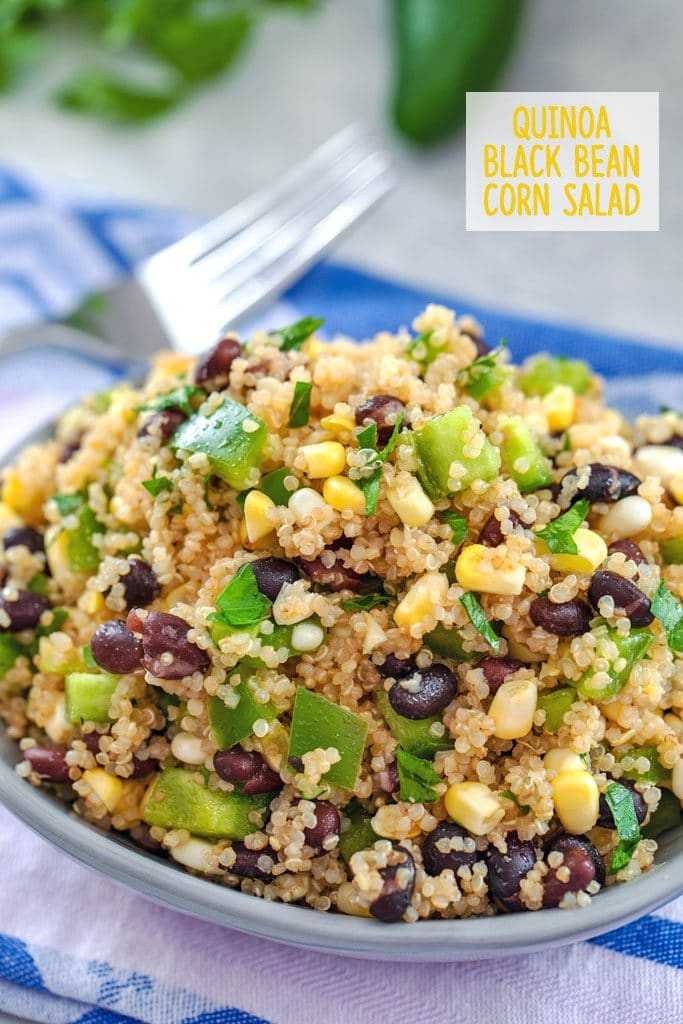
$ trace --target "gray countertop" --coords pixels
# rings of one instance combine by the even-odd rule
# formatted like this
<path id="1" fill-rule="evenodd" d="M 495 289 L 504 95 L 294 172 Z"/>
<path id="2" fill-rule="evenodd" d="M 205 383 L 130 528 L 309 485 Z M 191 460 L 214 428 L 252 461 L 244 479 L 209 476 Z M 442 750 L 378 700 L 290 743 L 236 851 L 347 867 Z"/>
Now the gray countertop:
<path id="1" fill-rule="evenodd" d="M 267 20 L 235 74 L 209 87 L 178 112 L 146 130 L 114 129 L 57 111 L 45 101 L 46 91 L 84 62 L 80 44 L 68 39 L 52 39 L 49 59 L 21 92 L 4 99 L 0 108 L 0 158 L 133 197 L 177 204 L 208 214 L 219 211 L 270 178 L 344 124 L 359 118 L 372 126 L 395 153 L 401 183 L 389 201 L 339 247 L 339 256 L 381 272 L 484 302 L 550 318 L 597 325 L 629 334 L 682 342 L 683 212 L 679 176 L 683 160 L 681 39 L 683 35 L 683 5 L 664 0 L 642 5 L 633 0 L 535 0 L 530 6 L 520 44 L 501 88 L 512 90 L 658 90 L 661 94 L 661 230 L 656 233 L 465 233 L 463 139 L 430 153 L 415 153 L 390 134 L 385 119 L 389 65 L 385 6 L 374 0 L 328 0 L 322 11 L 311 17 L 277 15 Z"/>

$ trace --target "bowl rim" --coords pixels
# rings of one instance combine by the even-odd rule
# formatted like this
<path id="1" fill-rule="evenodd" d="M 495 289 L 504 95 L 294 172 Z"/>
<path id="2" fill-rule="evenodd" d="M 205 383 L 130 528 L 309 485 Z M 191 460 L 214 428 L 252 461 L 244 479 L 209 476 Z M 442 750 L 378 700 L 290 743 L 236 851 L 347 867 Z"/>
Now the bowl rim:
<path id="1" fill-rule="evenodd" d="M 683 894 L 683 847 L 666 861 L 630 882 L 605 889 L 586 907 L 570 911 L 548 909 L 540 912 L 445 920 L 435 919 L 420 920 L 413 928 L 402 922 L 391 924 L 267 900 L 219 885 L 137 848 L 115 832 L 104 832 L 76 815 L 66 804 L 45 790 L 31 786 L 16 773 L 12 757 L 19 748 L 0 727 L 0 801 L 21 821 L 80 863 L 158 903 L 217 925 L 230 927 L 250 935 L 316 951 L 369 959 L 420 962 L 447 962 L 523 954 L 586 939 L 620 927 Z M 9 463 L 25 446 L 50 436 L 58 417 L 40 426 L 0 458 L 0 468 Z M 3 748 L 10 748 L 10 759 L 3 755 Z"/>

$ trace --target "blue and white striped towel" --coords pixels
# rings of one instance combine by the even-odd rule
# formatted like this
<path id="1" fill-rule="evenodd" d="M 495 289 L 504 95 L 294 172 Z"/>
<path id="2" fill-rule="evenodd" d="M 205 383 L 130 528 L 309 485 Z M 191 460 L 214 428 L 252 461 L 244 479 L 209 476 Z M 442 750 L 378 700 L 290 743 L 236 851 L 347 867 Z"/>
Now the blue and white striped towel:
<path id="1" fill-rule="evenodd" d="M 510 1024 L 510 1020 L 542 1024 L 682 1024 L 683 1015 L 683 898 L 619 931 L 571 947 L 528 956 L 457 965 L 418 965 L 365 962 L 292 949 L 202 923 L 155 905 L 72 862 L 0 809 L 0 1010 L 52 1024 L 112 1024 L 132 1019 L 158 1024 L 310 1024 Z M 144 255 L 176 238 L 192 223 L 186 215 L 74 194 L 0 167 L 0 329 L 70 310 L 86 292 L 102 288 Z M 569 328 L 533 323 L 369 277 L 345 267 L 323 263 L 292 289 L 271 315 L 283 323 L 307 312 L 326 316 L 328 330 L 362 338 L 379 329 L 409 323 L 426 301 L 437 299 L 474 312 L 486 326 L 488 339 L 506 338 L 517 359 L 542 348 L 587 357 L 609 380 L 610 398 L 628 413 L 666 403 L 683 408 L 683 352 Z M 106 386 L 114 375 L 110 366 L 46 352 L 0 364 L 0 449 L 75 395 Z"/>

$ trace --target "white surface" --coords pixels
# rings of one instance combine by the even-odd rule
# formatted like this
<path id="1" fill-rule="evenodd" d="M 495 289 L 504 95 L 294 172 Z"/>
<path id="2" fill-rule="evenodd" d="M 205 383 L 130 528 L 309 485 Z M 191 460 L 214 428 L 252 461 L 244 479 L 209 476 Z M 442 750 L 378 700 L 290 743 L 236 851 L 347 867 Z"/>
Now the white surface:
<path id="1" fill-rule="evenodd" d="M 670 0 L 653 0 L 646 5 L 634 0 L 532 0 L 518 49 L 502 87 L 517 90 L 660 90 L 661 131 L 661 231 L 647 234 L 465 234 L 463 139 L 428 155 L 410 151 L 389 134 L 384 116 L 388 92 L 387 4 L 365 0 L 327 0 L 322 12 L 308 18 L 282 14 L 268 19 L 235 75 L 207 89 L 182 110 L 147 130 L 118 130 L 54 111 L 45 100 L 46 92 L 84 62 L 83 52 L 70 42 L 51 40 L 51 57 L 23 91 L 3 101 L 0 110 L 0 158 L 109 188 L 121 194 L 180 204 L 211 214 L 251 191 L 345 123 L 360 118 L 373 125 L 395 150 L 402 186 L 377 214 L 341 246 L 340 255 L 387 273 L 505 307 L 683 343 L 681 285 L 683 210 L 679 177 L 683 159 L 683 63 L 680 59 L 683 6 Z"/>

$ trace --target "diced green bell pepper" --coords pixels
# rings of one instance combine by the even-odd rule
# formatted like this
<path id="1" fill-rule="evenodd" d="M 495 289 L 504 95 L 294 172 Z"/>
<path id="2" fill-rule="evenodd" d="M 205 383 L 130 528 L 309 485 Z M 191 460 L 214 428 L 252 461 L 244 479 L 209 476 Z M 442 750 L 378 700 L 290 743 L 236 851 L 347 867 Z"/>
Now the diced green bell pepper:
<path id="1" fill-rule="evenodd" d="M 252 735 L 254 723 L 260 719 L 271 722 L 278 716 L 275 707 L 270 700 L 265 704 L 257 702 L 254 696 L 254 687 L 251 681 L 261 666 L 256 662 L 245 659 L 238 668 L 230 673 L 238 672 L 241 680 L 234 690 L 240 698 L 236 708 L 228 707 L 220 697 L 212 696 L 208 697 L 208 710 L 213 739 L 220 750 L 229 749 Z"/>
<path id="2" fill-rule="evenodd" d="M 266 424 L 237 401 L 226 398 L 219 408 L 207 416 L 197 413 L 187 419 L 174 434 L 170 444 L 173 448 L 205 453 L 215 473 L 236 490 L 243 490 L 254 482 L 252 476 L 253 470 L 261 465 L 267 432 Z M 245 430 L 245 424 L 253 424 L 253 430 Z"/>
<path id="3" fill-rule="evenodd" d="M 0 682 L 4 676 L 12 667 L 17 658 L 22 651 L 21 645 L 13 636 L 6 634 L 0 634 Z"/>
<path id="4" fill-rule="evenodd" d="M 195 772 L 171 767 L 163 771 L 156 780 L 147 800 L 143 816 L 145 823 L 169 829 L 186 829 L 196 835 L 214 840 L 228 839 L 241 841 L 249 834 L 258 830 L 260 826 L 258 818 L 262 821 L 272 796 L 267 794 L 249 796 L 233 791 L 212 790 L 197 782 Z"/>
<path id="5" fill-rule="evenodd" d="M 590 367 L 583 361 L 551 356 L 539 356 L 530 361 L 526 366 L 519 371 L 517 379 L 518 385 L 525 394 L 543 396 L 559 385 L 569 386 L 577 394 L 584 394 L 590 386 L 592 375 Z"/>
<path id="6" fill-rule="evenodd" d="M 350 827 L 341 833 L 339 843 L 339 849 L 342 857 L 347 865 L 354 853 L 370 848 L 379 837 L 374 831 L 371 824 L 371 819 L 365 815 L 359 806 L 346 808 L 346 812 L 351 822 Z"/>
<path id="7" fill-rule="evenodd" d="M 436 627 L 424 637 L 424 643 L 432 652 L 443 657 L 447 657 L 459 662 L 465 661 L 470 662 L 477 660 L 482 656 L 478 653 L 465 651 L 462 640 L 456 628 L 448 628 L 439 622 Z"/>
<path id="8" fill-rule="evenodd" d="M 662 559 L 667 564 L 683 564 L 683 535 L 659 541 L 659 548 Z"/>
<path id="9" fill-rule="evenodd" d="M 64 543 L 68 567 L 72 573 L 90 573 L 98 568 L 101 558 L 100 551 L 93 543 L 92 538 L 98 533 L 103 532 L 104 528 L 96 518 L 94 512 L 89 507 L 85 506 L 76 513 L 78 520 L 78 525 L 72 529 L 65 529 L 64 534 Z"/>
<path id="10" fill-rule="evenodd" d="M 553 479 L 548 461 L 528 426 L 520 416 L 511 417 L 501 425 L 503 440 L 500 449 L 504 469 L 516 483 L 521 493 L 538 490 L 551 484 Z M 528 468 L 521 470 L 515 467 L 518 459 L 524 459 Z"/>
<path id="11" fill-rule="evenodd" d="M 28 584 L 28 589 L 32 592 L 46 596 L 48 592 L 48 577 L 43 573 L 36 573 L 31 579 Z"/>
<path id="12" fill-rule="evenodd" d="M 209 633 L 214 643 L 219 646 L 222 639 L 235 633 L 247 633 L 251 636 L 260 638 L 263 647 L 271 647 L 277 650 L 285 647 L 290 653 L 290 657 L 303 652 L 295 646 L 296 633 L 295 633 L 296 625 L 310 624 L 318 627 L 320 631 L 320 640 L 318 647 L 324 642 L 326 631 L 317 616 L 313 616 L 299 624 L 293 625 L 283 625 L 275 624 L 272 633 L 268 634 L 262 632 L 260 628 L 261 623 L 240 627 L 233 627 L 218 615 L 210 622 Z M 318 648 L 305 647 L 307 652 Z"/>
<path id="13" fill-rule="evenodd" d="M 627 770 L 623 770 L 623 777 L 630 781 L 650 782 L 656 784 L 670 779 L 672 773 L 662 766 L 659 760 L 658 752 L 655 746 L 645 745 L 629 749 L 620 759 L 628 756 L 635 761 L 645 757 L 650 763 L 649 769 L 643 773 L 639 773 L 635 767 Z"/>
<path id="14" fill-rule="evenodd" d="M 573 687 L 566 686 L 539 693 L 538 700 L 538 708 L 545 711 L 545 730 L 550 733 L 557 733 L 564 722 L 564 716 L 570 709 L 577 696 L 576 691 Z"/>
<path id="15" fill-rule="evenodd" d="M 413 432 L 412 439 L 418 463 L 418 475 L 424 488 L 432 498 L 439 499 L 466 489 L 477 479 L 488 481 L 496 478 L 500 470 L 500 454 L 484 434 L 480 424 L 468 406 L 460 406 L 446 413 L 430 418 L 421 429 Z M 463 437 L 466 432 L 481 437 L 482 445 L 480 453 L 474 457 L 467 457 L 463 450 L 466 444 Z M 467 470 L 454 488 L 449 482 L 451 478 L 450 467 L 455 460 Z"/>
<path id="16" fill-rule="evenodd" d="M 611 683 L 603 689 L 590 684 L 595 674 L 593 670 L 589 668 L 581 677 L 576 685 L 578 692 L 584 697 L 599 701 L 607 699 L 619 693 L 627 683 L 631 673 L 637 662 L 641 660 L 649 649 L 654 639 L 653 634 L 646 629 L 633 629 L 627 636 L 623 637 L 616 628 L 610 627 L 607 631 L 607 636 L 617 647 L 619 659 L 623 658 L 626 664 L 620 671 L 610 670 Z"/>
<path id="17" fill-rule="evenodd" d="M 645 827 L 641 830 L 643 838 L 655 839 L 663 833 L 681 825 L 683 820 L 682 818 L 681 803 L 674 793 L 667 789 L 661 789 L 661 798 L 656 810 Z"/>
<path id="18" fill-rule="evenodd" d="M 291 726 L 288 758 L 301 758 L 304 754 L 319 748 L 336 748 L 341 759 L 324 775 L 322 781 L 326 784 L 353 791 L 363 756 L 368 729 L 368 723 L 352 712 L 299 685 L 296 693 Z"/>
<path id="19" fill-rule="evenodd" d="M 433 759 L 438 751 L 452 749 L 453 744 L 448 736 L 440 737 L 434 736 L 430 730 L 433 725 L 442 721 L 438 716 L 434 716 L 419 720 L 412 720 L 398 714 L 393 708 L 384 689 L 377 691 L 376 700 L 380 711 L 390 731 L 401 747 L 409 753 L 419 757 Z"/>
<path id="20" fill-rule="evenodd" d="M 110 703 L 120 677 L 107 673 L 72 672 L 65 676 L 66 713 L 67 719 L 75 725 L 87 721 L 98 723 L 108 721 Z"/>

